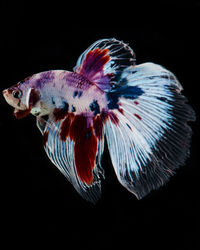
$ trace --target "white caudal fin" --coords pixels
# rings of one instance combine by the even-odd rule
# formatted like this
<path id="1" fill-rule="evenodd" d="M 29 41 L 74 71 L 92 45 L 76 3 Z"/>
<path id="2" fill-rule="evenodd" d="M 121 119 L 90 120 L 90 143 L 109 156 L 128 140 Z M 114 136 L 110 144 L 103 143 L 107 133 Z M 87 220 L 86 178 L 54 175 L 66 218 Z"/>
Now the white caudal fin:
<path id="1" fill-rule="evenodd" d="M 140 199 L 146 195 L 152 190 L 158 188 L 169 180 L 170 176 L 174 174 L 176 169 L 183 165 L 189 153 L 189 148 L 192 131 L 187 122 L 195 120 L 195 115 L 193 109 L 187 104 L 187 100 L 181 93 L 182 87 L 176 78 L 172 73 L 161 66 L 151 63 L 145 63 L 132 68 L 126 69 L 121 76 L 121 87 L 112 90 L 107 96 L 111 108 L 120 121 L 116 125 L 109 119 L 106 124 L 106 136 L 109 150 L 113 166 L 117 176 L 121 184 Z"/>

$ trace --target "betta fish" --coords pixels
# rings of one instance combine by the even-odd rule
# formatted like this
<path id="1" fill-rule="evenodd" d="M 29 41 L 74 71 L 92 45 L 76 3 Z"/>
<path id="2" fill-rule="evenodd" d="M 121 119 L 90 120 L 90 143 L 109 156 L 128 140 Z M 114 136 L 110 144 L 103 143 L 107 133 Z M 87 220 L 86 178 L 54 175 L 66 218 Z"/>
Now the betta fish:
<path id="1" fill-rule="evenodd" d="M 51 70 L 32 75 L 2 92 L 8 104 L 14 107 L 14 115 L 19 119 L 25 117 L 30 113 L 36 116 L 36 123 L 43 137 L 44 148 L 50 160 L 62 173 L 74 187 L 81 196 L 88 201 L 95 203 L 101 197 L 101 183 L 105 175 L 101 161 L 106 138 L 108 149 L 113 167 L 119 182 L 139 199 L 166 183 L 179 167 L 184 164 L 189 152 L 192 131 L 187 122 L 195 120 L 195 114 L 191 106 L 187 104 L 187 100 L 181 93 L 183 88 L 173 73 L 161 66 L 150 62 L 137 65 L 134 51 L 125 43 L 114 38 L 98 40 L 82 53 L 78 60 L 73 72 L 64 70 Z"/>

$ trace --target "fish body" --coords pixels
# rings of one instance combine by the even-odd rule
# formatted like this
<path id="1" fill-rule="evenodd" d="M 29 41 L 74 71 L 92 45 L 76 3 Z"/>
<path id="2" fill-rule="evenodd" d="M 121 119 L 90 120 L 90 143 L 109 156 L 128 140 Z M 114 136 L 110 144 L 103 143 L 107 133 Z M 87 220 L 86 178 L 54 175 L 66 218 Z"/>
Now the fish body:
<path id="1" fill-rule="evenodd" d="M 13 106 L 18 110 L 22 111 L 31 108 L 30 111 L 33 115 L 42 116 L 50 113 L 56 108 L 63 108 L 64 104 L 68 103 L 70 109 L 77 114 L 85 112 L 91 113 L 89 106 L 93 101 L 95 97 L 101 108 L 105 107 L 106 105 L 105 95 L 104 92 L 91 82 L 84 77 L 76 73 L 62 70 L 53 70 L 39 73 L 34 75 L 12 87 L 7 90 L 4 90 L 4 95 L 9 104 Z M 13 97 L 12 94 L 15 90 L 20 92 L 21 97 L 20 102 Z M 81 98 L 81 104 L 78 103 Z"/>
<path id="2" fill-rule="evenodd" d="M 181 94 L 182 86 L 171 72 L 159 65 L 151 63 L 146 63 L 139 65 L 135 65 L 135 53 L 128 45 L 115 39 L 102 39 L 91 45 L 79 58 L 73 72 L 62 70 L 51 70 L 32 75 L 8 89 L 4 90 L 3 94 L 7 102 L 15 108 L 14 113 L 17 118 L 22 118 L 31 113 L 36 116 L 37 125 L 43 136 L 43 144 L 46 152 L 52 162 L 65 176 L 71 182 L 82 197 L 91 202 L 96 202 L 101 194 L 101 177 L 104 177 L 104 171 L 101 165 L 101 159 L 104 149 L 104 141 L 106 137 L 113 166 L 118 179 L 123 186 L 139 198 L 143 197 L 152 190 L 158 188 L 169 180 L 179 166 L 183 165 L 188 153 L 192 131 L 186 122 L 195 120 L 194 110 L 186 102 L 185 97 Z"/>

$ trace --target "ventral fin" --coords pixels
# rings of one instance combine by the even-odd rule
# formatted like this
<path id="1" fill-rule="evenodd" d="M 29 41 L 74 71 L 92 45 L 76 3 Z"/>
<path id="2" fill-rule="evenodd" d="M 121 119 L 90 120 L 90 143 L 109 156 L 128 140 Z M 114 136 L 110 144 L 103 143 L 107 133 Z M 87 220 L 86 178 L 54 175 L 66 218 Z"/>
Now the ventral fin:
<path id="1" fill-rule="evenodd" d="M 89 80 L 97 85 L 101 90 L 108 91 L 114 83 L 116 84 L 118 80 L 124 69 L 135 64 L 135 55 L 132 49 L 126 44 L 113 38 L 114 39 L 105 39 L 99 40 L 93 44 L 80 56 L 74 69 L 75 72 L 83 75 Z"/>
<path id="2" fill-rule="evenodd" d="M 73 113 L 69 113 L 61 120 L 55 120 L 55 116 L 49 117 L 47 121 L 40 117 L 37 118 L 37 125 L 43 136 L 43 145 L 48 156 L 52 162 L 73 185 L 79 194 L 85 199 L 94 203 L 100 198 L 101 192 L 101 184 L 100 175 L 103 175 L 103 171 L 101 167 L 101 157 L 103 153 L 104 144 L 104 140 L 103 136 L 99 136 L 97 129 L 94 125 L 92 118 L 89 122 L 86 117 L 82 115 L 74 115 Z M 103 134 L 103 127 L 101 132 Z"/>

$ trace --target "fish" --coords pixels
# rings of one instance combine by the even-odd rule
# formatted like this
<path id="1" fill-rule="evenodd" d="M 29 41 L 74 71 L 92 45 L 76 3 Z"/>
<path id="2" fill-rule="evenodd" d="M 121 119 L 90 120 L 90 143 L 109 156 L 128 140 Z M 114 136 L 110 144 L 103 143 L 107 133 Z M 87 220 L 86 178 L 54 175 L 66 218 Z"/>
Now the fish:
<path id="1" fill-rule="evenodd" d="M 97 40 L 84 51 L 78 59 L 73 71 L 61 70 L 50 70 L 34 74 L 28 77 L 7 89 L 3 90 L 3 95 L 7 103 L 14 108 L 14 114 L 17 119 L 23 118 L 30 114 L 36 116 L 36 124 L 42 135 L 43 146 L 51 162 L 55 165 L 74 187 L 79 194 L 87 201 L 95 203 L 100 199 L 102 191 L 102 183 L 106 175 L 102 163 L 102 157 L 106 142 L 113 168 L 119 182 L 140 200 L 154 190 L 159 188 L 169 181 L 170 177 L 174 175 L 179 167 L 185 164 L 190 149 L 192 130 L 188 122 L 195 121 L 195 112 L 188 102 L 186 97 L 181 93 L 183 88 L 174 74 L 162 66 L 151 62 L 136 65 L 136 55 L 130 46 L 122 41 L 113 38 Z"/>

